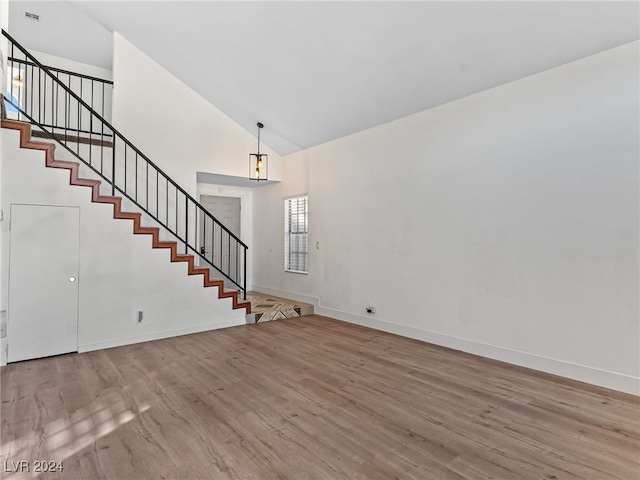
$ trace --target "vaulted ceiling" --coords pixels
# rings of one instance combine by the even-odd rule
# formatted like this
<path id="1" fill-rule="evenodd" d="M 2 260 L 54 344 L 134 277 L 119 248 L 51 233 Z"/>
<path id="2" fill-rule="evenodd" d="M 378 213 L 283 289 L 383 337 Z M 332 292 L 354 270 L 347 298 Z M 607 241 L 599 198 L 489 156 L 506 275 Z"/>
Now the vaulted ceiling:
<path id="1" fill-rule="evenodd" d="M 25 47 L 111 69 L 112 31 L 118 32 L 248 131 L 254 133 L 258 120 L 265 124 L 261 139 L 281 155 L 317 145 L 612 48 L 640 38 L 639 2 L 580 1 L 558 2 L 434 2 L 430 1 L 324 2 L 289 1 L 285 2 L 151 1 L 97 1 L 69 0 L 39 2 L 10 0 L 9 30 Z M 24 17 L 24 10 L 41 15 L 37 22 Z"/>

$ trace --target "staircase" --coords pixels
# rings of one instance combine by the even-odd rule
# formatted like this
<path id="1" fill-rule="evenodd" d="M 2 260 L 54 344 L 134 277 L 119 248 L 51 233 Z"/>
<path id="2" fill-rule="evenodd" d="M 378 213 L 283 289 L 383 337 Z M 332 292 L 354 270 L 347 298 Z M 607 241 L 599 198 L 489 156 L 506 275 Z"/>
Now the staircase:
<path id="1" fill-rule="evenodd" d="M 3 30 L 2 34 L 9 40 L 8 68 L 10 73 L 17 67 L 21 75 L 24 91 L 13 91 L 13 84 L 6 101 L 17 113 L 16 120 L 2 120 L 1 127 L 20 131 L 20 148 L 45 151 L 46 168 L 69 169 L 71 185 L 91 188 L 93 202 L 113 205 L 113 219 L 132 220 L 134 235 L 151 235 L 153 249 L 169 249 L 171 262 L 187 262 L 189 275 L 202 275 L 204 287 L 216 287 L 218 298 L 231 298 L 233 309 L 245 309 L 247 314 L 251 314 L 251 303 L 246 300 L 246 270 L 247 246 L 133 145 L 93 108 L 94 91 L 92 86 L 90 103 L 83 99 L 82 82 L 78 93 L 71 89 L 71 75 L 66 85 L 51 71 L 40 63 Z M 56 144 L 74 156 L 79 162 L 55 160 Z M 219 258 L 201 253 L 200 248 L 206 238 L 216 246 Z M 51 143 L 32 140 L 32 125 L 38 128 L 38 136 L 49 138 Z M 81 165 L 99 179 L 80 178 Z M 81 138 L 89 145 L 88 151 L 80 150 Z M 143 222 L 150 222 L 157 226 L 144 226 Z M 225 282 L 237 288 L 225 288 Z M 106 188 L 111 195 L 104 195 Z"/>
<path id="2" fill-rule="evenodd" d="M 31 138 L 31 125 L 25 122 L 2 120 L 1 127 L 20 131 L 20 148 L 45 151 L 45 167 L 70 170 L 70 185 L 92 188 L 92 202 L 97 203 L 107 203 L 113 205 L 113 215 L 114 219 L 132 220 L 133 224 L 133 233 L 137 235 L 152 235 L 152 248 L 161 248 L 170 250 L 172 262 L 187 262 L 189 275 L 203 275 L 203 287 L 217 287 L 218 293 L 218 298 L 232 298 L 234 309 L 245 308 L 247 314 L 251 314 L 251 306 L 250 302 L 239 300 L 237 290 L 224 290 L 224 283 L 221 279 L 210 278 L 210 269 L 196 266 L 194 254 L 178 254 L 178 244 L 174 241 L 161 241 L 159 237 L 160 227 L 145 227 L 141 225 L 141 213 L 122 211 L 122 197 L 100 195 L 100 181 L 79 177 L 79 164 L 75 162 L 64 161 L 55 159 L 55 145 L 51 143 L 35 141 Z"/>

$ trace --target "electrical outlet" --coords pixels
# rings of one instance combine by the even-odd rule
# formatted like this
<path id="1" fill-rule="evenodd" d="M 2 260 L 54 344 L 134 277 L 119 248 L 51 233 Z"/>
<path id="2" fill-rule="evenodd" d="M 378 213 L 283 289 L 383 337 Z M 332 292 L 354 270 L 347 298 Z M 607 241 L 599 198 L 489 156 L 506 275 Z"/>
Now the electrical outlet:
<path id="1" fill-rule="evenodd" d="M 142 310 L 139 310 L 137 313 L 137 322 L 138 324 L 142 324 L 143 322 L 143 317 L 144 315 Z"/>

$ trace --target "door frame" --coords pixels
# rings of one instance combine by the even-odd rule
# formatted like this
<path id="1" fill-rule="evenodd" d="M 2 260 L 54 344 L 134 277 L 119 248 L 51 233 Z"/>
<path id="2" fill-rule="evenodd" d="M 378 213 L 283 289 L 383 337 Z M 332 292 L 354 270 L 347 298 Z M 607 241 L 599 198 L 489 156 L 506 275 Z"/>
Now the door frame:
<path id="1" fill-rule="evenodd" d="M 3 352 L 4 360 L 3 364 L 9 363 L 9 354 L 12 342 L 15 345 L 15 341 L 12 341 L 10 334 L 13 329 L 12 322 L 16 318 L 12 319 L 12 310 L 16 307 L 11 305 L 13 296 L 11 291 L 16 288 L 15 281 L 15 272 L 11 272 L 12 256 L 15 252 L 13 242 L 19 241 L 19 238 L 14 238 L 16 209 L 13 207 L 31 207 L 50 208 L 72 210 L 77 213 L 77 224 L 74 220 L 73 226 L 74 230 L 77 225 L 77 242 L 75 252 L 75 272 L 64 272 L 60 279 L 70 274 L 69 281 L 75 282 L 75 304 L 72 309 L 75 313 L 75 326 L 72 321 L 64 326 L 75 328 L 73 342 L 64 347 L 64 351 L 59 351 L 52 353 L 48 351 L 39 356 L 15 360 L 10 361 L 13 362 L 41 358 L 68 353 L 78 352 L 79 344 L 79 327 L 80 323 L 79 314 L 80 288 L 80 236 L 81 228 L 80 224 L 81 218 L 80 211 L 80 207 L 76 205 L 54 205 L 19 203 L 11 203 L 10 207 L 8 244 L 7 269 L 7 291 L 6 334 L 4 346 L 9 347 Z M 38 239 L 38 244 L 44 243 L 48 243 L 47 236 Z M 67 347 L 73 349 L 67 351 Z M 70 336 L 67 340 L 71 340 Z"/>
<path id="2" fill-rule="evenodd" d="M 252 251 L 253 229 L 253 213 L 252 209 L 253 189 L 249 187 L 235 186 L 197 182 L 196 191 L 196 198 L 200 201 L 202 196 L 234 197 L 240 198 L 241 213 L 240 217 L 241 239 L 249 248 L 246 265 L 246 280 L 247 290 L 252 290 Z M 198 235 L 197 244 L 198 252 L 201 245 L 201 237 Z"/>
<path id="3" fill-rule="evenodd" d="M 244 243 L 248 243 L 243 240 L 243 233 L 246 227 L 244 219 L 244 195 L 214 192 L 198 192 L 198 201 L 204 206 L 205 197 L 210 197 L 229 198 L 238 199 L 240 211 L 239 214 L 239 237 Z M 202 219 L 198 218 L 199 227 L 200 234 L 198 235 L 197 244 L 198 252 L 203 245 L 202 227 L 200 224 Z M 242 269 L 239 273 L 238 283 L 242 284 L 243 278 L 243 273 Z M 249 262 L 249 255 L 247 255 L 247 265 Z"/>

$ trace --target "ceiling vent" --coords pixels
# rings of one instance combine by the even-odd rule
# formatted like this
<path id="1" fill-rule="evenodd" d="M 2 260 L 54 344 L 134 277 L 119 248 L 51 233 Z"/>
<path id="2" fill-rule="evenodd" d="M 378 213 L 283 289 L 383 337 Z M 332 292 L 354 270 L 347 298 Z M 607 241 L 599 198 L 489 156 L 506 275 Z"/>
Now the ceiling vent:
<path id="1" fill-rule="evenodd" d="M 30 12 L 24 11 L 25 18 L 26 17 L 35 20 L 39 20 L 40 16 L 36 14 Z"/>

